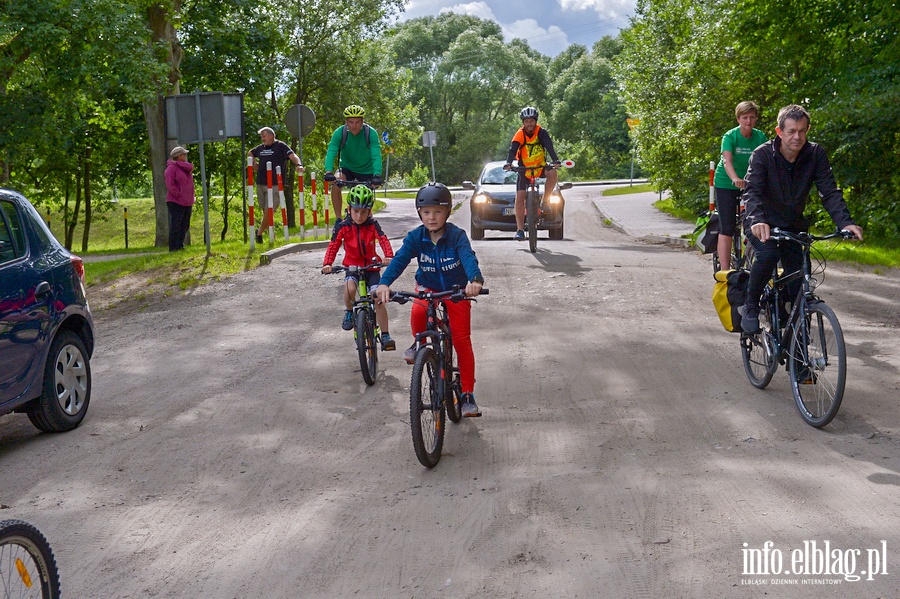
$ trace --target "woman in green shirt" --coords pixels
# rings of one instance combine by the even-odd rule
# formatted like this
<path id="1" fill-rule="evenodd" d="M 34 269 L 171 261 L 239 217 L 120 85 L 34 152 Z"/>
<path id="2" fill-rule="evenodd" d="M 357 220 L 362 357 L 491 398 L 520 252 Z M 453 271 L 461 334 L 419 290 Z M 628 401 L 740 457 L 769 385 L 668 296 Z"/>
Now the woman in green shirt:
<path id="1" fill-rule="evenodd" d="M 715 197 L 721 225 L 721 229 L 718 238 L 717 252 L 723 269 L 730 269 L 730 257 L 735 229 L 736 217 L 739 207 L 739 198 L 744 186 L 744 177 L 748 169 L 750 156 L 755 149 L 767 141 L 766 133 L 754 127 L 758 119 L 759 111 L 757 104 L 751 101 L 745 101 L 738 104 L 735 110 L 735 115 L 739 126 L 728 131 L 723 135 L 721 145 L 721 157 L 715 172 L 714 179 Z"/>

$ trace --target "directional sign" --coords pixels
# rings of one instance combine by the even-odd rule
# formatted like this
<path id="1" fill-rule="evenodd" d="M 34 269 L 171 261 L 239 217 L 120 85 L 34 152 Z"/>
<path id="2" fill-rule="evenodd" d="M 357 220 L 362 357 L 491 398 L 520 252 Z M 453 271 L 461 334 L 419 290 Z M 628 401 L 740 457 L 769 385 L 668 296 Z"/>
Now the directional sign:
<path id="1" fill-rule="evenodd" d="M 629 129 L 633 129 L 640 124 L 640 119 L 638 118 L 627 118 L 626 121 L 629 127 Z"/>
<path id="2" fill-rule="evenodd" d="M 422 143 L 423 147 L 434 147 L 437 145 L 436 140 L 436 131 L 425 131 L 423 135 L 423 139 Z"/>
<path id="3" fill-rule="evenodd" d="M 390 144 L 388 131 L 384 131 L 381 136 L 383 142 L 388 143 Z"/>

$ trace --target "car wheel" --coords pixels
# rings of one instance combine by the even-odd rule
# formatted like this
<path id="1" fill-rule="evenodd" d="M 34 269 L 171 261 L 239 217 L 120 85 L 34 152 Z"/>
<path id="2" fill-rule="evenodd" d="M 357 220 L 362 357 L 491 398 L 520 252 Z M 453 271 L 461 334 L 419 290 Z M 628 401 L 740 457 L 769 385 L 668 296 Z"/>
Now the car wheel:
<path id="1" fill-rule="evenodd" d="M 484 238 L 484 229 L 476 226 L 472 222 L 470 225 L 470 236 L 472 240 L 480 240 Z"/>
<path id="2" fill-rule="evenodd" d="M 64 432 L 76 428 L 84 418 L 90 401 L 91 385 L 91 373 L 88 353 L 80 337 L 71 331 L 61 331 L 53 342 L 44 371 L 43 392 L 28 412 L 29 418 L 34 426 L 45 432 Z"/>
<path id="3" fill-rule="evenodd" d="M 552 240 L 562 240 L 564 237 L 564 217 L 562 214 L 560 217 L 560 223 L 558 228 L 550 229 L 549 232 L 549 238 Z"/>

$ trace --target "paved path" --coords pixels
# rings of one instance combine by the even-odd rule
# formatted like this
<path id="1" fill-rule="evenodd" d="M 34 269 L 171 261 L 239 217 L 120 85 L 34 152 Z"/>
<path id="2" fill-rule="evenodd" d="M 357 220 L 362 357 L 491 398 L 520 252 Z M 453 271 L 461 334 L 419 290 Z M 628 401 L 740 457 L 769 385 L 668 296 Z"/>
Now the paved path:
<path id="1" fill-rule="evenodd" d="M 692 233 L 694 225 L 673 217 L 658 210 L 653 205 L 659 198 L 659 194 L 652 192 L 611 196 L 601 196 L 593 200 L 595 206 L 602 215 L 611 222 L 613 227 L 633 237 L 679 245 L 689 245 L 689 240 L 682 238 L 682 235 Z"/>

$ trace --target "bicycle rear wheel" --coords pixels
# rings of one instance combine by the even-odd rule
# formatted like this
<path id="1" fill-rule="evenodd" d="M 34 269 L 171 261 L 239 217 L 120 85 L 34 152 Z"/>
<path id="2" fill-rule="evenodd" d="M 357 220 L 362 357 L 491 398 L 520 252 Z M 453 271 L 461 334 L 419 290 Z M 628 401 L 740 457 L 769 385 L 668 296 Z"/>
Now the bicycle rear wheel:
<path id="1" fill-rule="evenodd" d="M 375 317 L 366 310 L 358 310 L 356 314 L 356 326 L 357 346 L 360 365 L 363 378 L 366 383 L 371 386 L 375 384 L 377 371 L 377 346 L 373 321 Z"/>
<path id="2" fill-rule="evenodd" d="M 537 249 L 537 226 L 539 218 L 540 206 L 540 199 L 536 190 L 529 190 L 527 198 L 528 202 L 528 239 L 530 252 L 534 253 Z"/>
<path id="3" fill-rule="evenodd" d="M 741 333 L 741 341 L 742 359 L 748 379 L 755 388 L 763 389 L 768 385 L 777 369 L 778 363 L 775 353 L 775 337 L 773 332 L 776 328 L 772 326 L 770 304 L 766 301 L 762 301 L 760 307 L 760 315 L 759 315 L 761 330 L 753 334 Z"/>
<path id="4" fill-rule="evenodd" d="M 413 444 L 417 459 L 425 467 L 432 468 L 440 461 L 445 429 L 445 416 L 441 396 L 441 373 L 437 354 L 429 347 L 421 347 L 417 353 L 412 372 L 410 394 L 410 421 Z"/>
<path id="5" fill-rule="evenodd" d="M 838 412 L 844 392 L 846 373 L 846 350 L 841 327 L 833 310 L 823 302 L 817 301 L 807 305 L 804 316 L 806 323 L 795 323 L 790 345 L 789 370 L 795 403 L 803 419 L 812 426 L 820 428 L 831 422 Z"/>
<path id="6" fill-rule="evenodd" d="M 35 526 L 19 520 L 8 520 L 0 522 L 0 596 L 5 597 L 30 597 L 46 599 L 57 599 L 60 595 L 60 584 L 57 565 L 48 541 Z"/>

